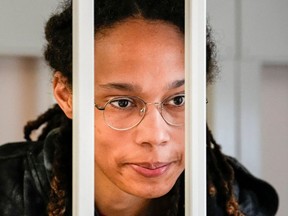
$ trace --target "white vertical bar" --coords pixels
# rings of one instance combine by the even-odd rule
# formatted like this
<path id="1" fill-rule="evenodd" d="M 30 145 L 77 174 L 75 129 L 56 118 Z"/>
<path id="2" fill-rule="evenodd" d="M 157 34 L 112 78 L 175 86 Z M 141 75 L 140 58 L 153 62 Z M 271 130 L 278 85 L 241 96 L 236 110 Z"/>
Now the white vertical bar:
<path id="1" fill-rule="evenodd" d="M 73 3 L 73 216 L 94 216 L 94 26 L 94 16 L 93 5 L 94 1 L 88 0 L 74 0 Z"/>
<path id="2" fill-rule="evenodd" d="M 206 215 L 206 0 L 186 0 L 185 3 L 185 77 L 186 95 L 187 101 L 186 105 L 185 134 L 185 156 L 186 160 L 185 175 L 185 216 L 202 216 Z"/>

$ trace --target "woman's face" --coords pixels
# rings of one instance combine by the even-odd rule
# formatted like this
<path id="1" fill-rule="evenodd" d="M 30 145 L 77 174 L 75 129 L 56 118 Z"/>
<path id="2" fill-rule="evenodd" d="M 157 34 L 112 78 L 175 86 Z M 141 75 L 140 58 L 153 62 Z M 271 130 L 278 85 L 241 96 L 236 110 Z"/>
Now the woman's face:
<path id="1" fill-rule="evenodd" d="M 102 106 L 110 99 L 116 96 L 137 96 L 148 102 L 160 102 L 164 99 L 184 92 L 184 42 L 183 35 L 172 25 L 162 22 L 151 22 L 133 19 L 121 23 L 97 36 L 95 40 L 95 104 Z M 95 188 L 100 187 L 111 193 L 122 192 L 144 198 L 155 198 L 166 194 L 173 186 L 184 169 L 184 126 L 171 126 L 164 121 L 155 105 L 148 105 L 148 109 L 144 118 L 140 124 L 129 130 L 121 131 L 110 128 L 105 122 L 102 112 L 95 108 Z"/>

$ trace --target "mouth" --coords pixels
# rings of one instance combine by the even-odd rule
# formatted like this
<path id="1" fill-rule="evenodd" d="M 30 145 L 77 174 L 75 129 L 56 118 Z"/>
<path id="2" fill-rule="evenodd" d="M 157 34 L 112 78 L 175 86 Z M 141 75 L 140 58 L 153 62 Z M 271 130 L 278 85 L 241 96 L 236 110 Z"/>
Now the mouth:
<path id="1" fill-rule="evenodd" d="M 149 178 L 158 177 L 164 174 L 170 167 L 172 163 L 171 162 L 167 163 L 158 163 L 160 162 L 154 163 L 148 163 L 144 162 L 146 163 L 132 163 L 127 165 L 131 166 L 134 171 L 143 176 Z"/>

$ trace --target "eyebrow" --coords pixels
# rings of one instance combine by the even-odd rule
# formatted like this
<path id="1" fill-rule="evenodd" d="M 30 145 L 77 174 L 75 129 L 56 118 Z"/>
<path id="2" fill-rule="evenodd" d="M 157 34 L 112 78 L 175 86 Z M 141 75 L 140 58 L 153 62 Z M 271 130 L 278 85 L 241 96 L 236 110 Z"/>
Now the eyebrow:
<path id="1" fill-rule="evenodd" d="M 101 84 L 100 87 L 106 89 L 114 89 L 123 91 L 127 91 L 131 92 L 136 91 L 141 91 L 141 87 L 137 85 L 135 85 L 128 83 L 109 83 L 105 84 Z M 181 80 L 176 80 L 169 84 L 168 85 L 168 89 L 174 89 L 183 86 L 185 84 L 185 80 L 183 79 Z"/>
<path id="2" fill-rule="evenodd" d="M 142 89 L 139 87 L 141 86 L 134 85 L 127 83 L 106 83 L 108 84 L 103 84 L 99 86 L 106 89 L 114 89 L 124 91 L 132 91 L 130 92 Z"/>
<path id="3" fill-rule="evenodd" d="M 174 81 L 170 84 L 168 85 L 168 89 L 172 89 L 180 87 L 184 85 L 185 84 L 185 80 L 183 78 L 182 80 L 178 80 Z"/>

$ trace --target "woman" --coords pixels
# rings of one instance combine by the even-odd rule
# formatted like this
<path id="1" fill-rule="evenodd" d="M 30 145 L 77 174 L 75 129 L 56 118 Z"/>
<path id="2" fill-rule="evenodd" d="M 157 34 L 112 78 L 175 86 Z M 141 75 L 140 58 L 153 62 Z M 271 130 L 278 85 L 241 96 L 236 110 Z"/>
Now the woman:
<path id="1" fill-rule="evenodd" d="M 176 0 L 123 0 L 100 0 L 95 2 L 95 150 L 95 215 L 166 215 L 184 215 L 184 106 L 185 102 L 184 83 L 184 1 Z M 3 174 L 0 178 L 0 212 L 2 216 L 15 215 L 71 215 L 71 121 L 73 109 L 72 104 L 72 18 L 71 6 L 68 1 L 65 9 L 51 18 L 46 25 L 46 35 L 47 43 L 45 58 L 54 71 L 53 89 L 58 104 L 34 121 L 28 123 L 25 128 L 25 136 L 28 142 L 5 145 L 0 150 L 0 169 Z M 253 177 L 235 160 L 223 155 L 207 128 L 207 210 L 209 215 L 275 215 L 278 199 L 274 189 L 266 183 Z M 212 81 L 215 66 L 213 48 L 208 29 L 207 40 L 207 83 Z M 47 124 L 37 142 L 31 142 L 30 137 L 31 132 L 44 124 Z"/>

